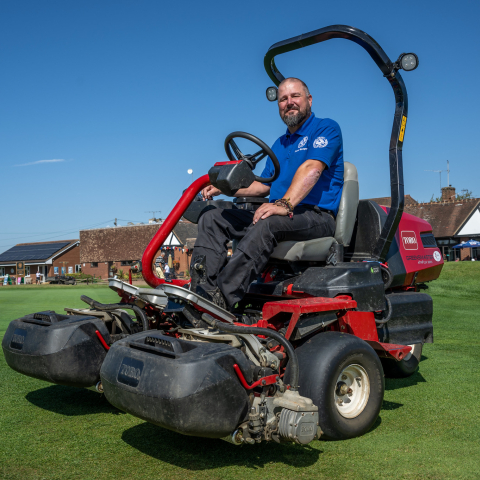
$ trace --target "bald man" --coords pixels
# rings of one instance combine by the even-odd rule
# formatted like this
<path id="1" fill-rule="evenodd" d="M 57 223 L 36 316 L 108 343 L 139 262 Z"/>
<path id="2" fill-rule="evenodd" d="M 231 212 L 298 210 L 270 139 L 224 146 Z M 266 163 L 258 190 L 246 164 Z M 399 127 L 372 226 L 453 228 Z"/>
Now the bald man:
<path id="1" fill-rule="evenodd" d="M 302 80 L 291 77 L 282 81 L 278 88 L 278 105 L 280 117 L 287 126 L 287 131 L 274 144 L 272 149 L 279 161 L 281 169 L 279 177 L 269 185 L 255 181 L 250 187 L 236 191 L 236 197 L 260 196 L 265 197 L 270 195 L 269 202 L 261 205 L 255 212 L 237 209 L 213 209 L 206 212 L 199 220 L 199 232 L 192 255 L 191 268 L 192 290 L 228 310 L 243 298 L 251 282 L 262 272 L 278 242 L 290 240 L 301 241 L 334 235 L 336 218 L 342 193 L 344 168 L 342 134 L 339 126 L 334 120 L 317 118 L 312 111 L 312 97 L 307 86 Z M 220 190 L 211 185 L 202 190 L 202 196 L 206 200 L 220 194 Z M 269 157 L 261 177 L 268 178 L 273 176 L 274 170 L 272 161 Z M 235 251 L 227 263 L 227 243 L 231 240 L 240 241 Z M 193 267 L 200 263 L 205 267 L 198 270 Z"/>

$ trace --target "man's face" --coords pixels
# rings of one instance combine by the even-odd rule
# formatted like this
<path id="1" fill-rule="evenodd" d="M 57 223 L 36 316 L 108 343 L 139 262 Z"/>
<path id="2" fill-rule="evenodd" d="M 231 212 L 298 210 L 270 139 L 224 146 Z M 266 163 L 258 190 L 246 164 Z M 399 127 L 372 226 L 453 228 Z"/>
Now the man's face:
<path id="1" fill-rule="evenodd" d="M 288 127 L 295 127 L 301 124 L 305 119 L 309 117 L 311 113 L 312 98 L 311 94 L 307 95 L 303 86 L 299 81 L 290 81 L 281 85 L 278 91 L 278 104 L 280 117 Z"/>

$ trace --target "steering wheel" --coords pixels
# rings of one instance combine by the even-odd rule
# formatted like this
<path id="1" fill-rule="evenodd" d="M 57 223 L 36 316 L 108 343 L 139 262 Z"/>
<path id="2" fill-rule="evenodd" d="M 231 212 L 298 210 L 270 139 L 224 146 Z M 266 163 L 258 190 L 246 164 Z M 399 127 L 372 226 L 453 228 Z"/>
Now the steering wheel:
<path id="1" fill-rule="evenodd" d="M 237 131 L 230 134 L 226 137 L 224 145 L 227 156 L 231 161 L 244 160 L 250 167 L 253 170 L 260 161 L 268 155 L 272 161 L 274 168 L 274 172 L 273 176 L 269 178 L 265 178 L 254 176 L 256 181 L 263 183 L 270 183 L 277 179 L 280 173 L 280 165 L 276 156 L 273 152 L 270 147 L 257 137 L 249 133 Z M 234 138 L 243 138 L 252 142 L 262 149 L 252 155 L 244 155 L 240 150 L 234 141 Z M 232 148 L 237 158 L 236 159 L 232 152 Z"/>

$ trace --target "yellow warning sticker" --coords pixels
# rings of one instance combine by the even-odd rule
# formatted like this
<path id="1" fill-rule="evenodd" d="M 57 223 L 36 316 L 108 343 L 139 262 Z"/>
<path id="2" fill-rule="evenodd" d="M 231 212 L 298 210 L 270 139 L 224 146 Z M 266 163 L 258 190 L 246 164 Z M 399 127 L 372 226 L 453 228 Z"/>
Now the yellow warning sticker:
<path id="1" fill-rule="evenodd" d="M 399 137 L 399 139 L 402 143 L 404 139 L 404 136 L 406 124 L 407 119 L 406 116 L 403 116 L 402 119 L 401 127 Z"/>

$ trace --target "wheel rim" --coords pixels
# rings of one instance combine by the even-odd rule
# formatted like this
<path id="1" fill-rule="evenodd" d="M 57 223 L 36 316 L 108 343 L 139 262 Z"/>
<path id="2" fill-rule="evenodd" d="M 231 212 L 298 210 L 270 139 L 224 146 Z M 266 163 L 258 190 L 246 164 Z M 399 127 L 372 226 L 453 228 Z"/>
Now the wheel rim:
<path id="1" fill-rule="evenodd" d="M 348 418 L 355 418 L 364 410 L 368 402 L 370 393 L 370 383 L 368 375 L 365 369 L 361 365 L 353 364 L 344 368 L 338 377 L 335 387 L 334 398 L 336 407 L 341 416 Z"/>

